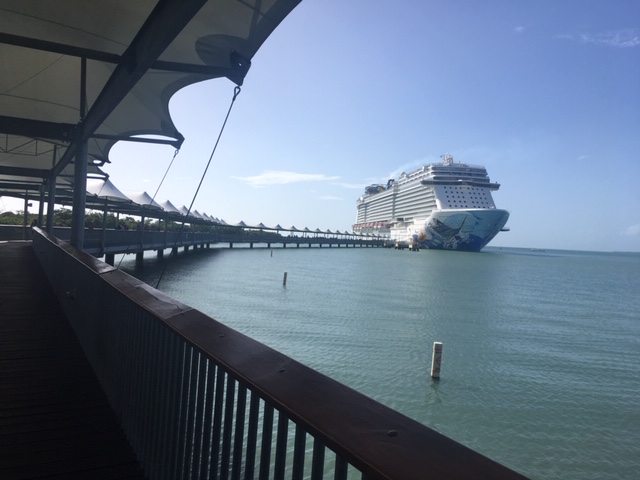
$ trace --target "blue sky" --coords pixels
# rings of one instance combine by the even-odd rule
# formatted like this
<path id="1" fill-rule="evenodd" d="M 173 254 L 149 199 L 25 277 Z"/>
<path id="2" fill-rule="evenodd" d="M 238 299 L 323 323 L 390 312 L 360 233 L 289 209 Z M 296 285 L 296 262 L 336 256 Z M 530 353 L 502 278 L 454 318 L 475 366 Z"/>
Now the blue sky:
<path id="1" fill-rule="evenodd" d="M 254 58 L 194 207 L 226 221 L 339 230 L 351 229 L 356 213 L 355 202 L 366 184 L 382 181 L 451 153 L 456 161 L 485 165 L 492 180 L 503 185 L 493 196 L 498 207 L 510 210 L 509 232 L 499 234 L 490 245 L 610 251 L 640 251 L 640 4 L 636 1 L 416 1 L 304 0 L 275 31 Z M 171 200 L 175 205 L 189 205 L 207 162 L 233 93 L 233 83 L 221 79 L 189 87 L 172 98 L 171 111 L 177 127 L 187 138 L 155 200 Z M 153 195 L 174 153 L 171 148 L 120 144 L 112 152 L 112 164 L 104 168 L 123 192 L 145 190 Z"/>

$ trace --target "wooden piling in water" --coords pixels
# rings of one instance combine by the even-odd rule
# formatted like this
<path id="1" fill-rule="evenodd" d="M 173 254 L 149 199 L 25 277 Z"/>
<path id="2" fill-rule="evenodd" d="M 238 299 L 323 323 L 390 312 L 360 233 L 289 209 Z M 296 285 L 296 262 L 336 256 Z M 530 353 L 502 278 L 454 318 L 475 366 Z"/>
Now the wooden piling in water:
<path id="1" fill-rule="evenodd" d="M 434 342 L 433 347 L 432 361 L 431 372 L 431 377 L 435 379 L 439 379 L 440 375 L 442 356 L 442 342 Z"/>

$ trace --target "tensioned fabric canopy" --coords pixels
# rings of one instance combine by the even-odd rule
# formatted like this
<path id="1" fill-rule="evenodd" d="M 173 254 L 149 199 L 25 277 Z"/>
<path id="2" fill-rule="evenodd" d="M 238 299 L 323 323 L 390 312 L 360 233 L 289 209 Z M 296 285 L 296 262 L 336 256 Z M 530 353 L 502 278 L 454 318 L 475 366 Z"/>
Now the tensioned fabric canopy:
<path id="1" fill-rule="evenodd" d="M 226 77 L 240 86 L 249 68 L 251 59 L 265 40 L 300 0 L 138 0 L 127 2 L 120 0 L 59 0 L 54 2 L 37 0 L 0 0 L 0 178 L 0 195 L 24 196 L 39 190 L 43 184 L 55 181 L 57 186 L 69 190 L 73 187 L 74 157 L 85 141 L 88 145 L 89 176 L 104 176 L 99 167 L 108 160 L 110 148 L 118 141 L 141 135 L 154 135 L 154 141 L 168 143 L 179 148 L 184 138 L 174 125 L 168 110 L 169 100 L 176 91 L 190 84 L 211 78 Z"/>

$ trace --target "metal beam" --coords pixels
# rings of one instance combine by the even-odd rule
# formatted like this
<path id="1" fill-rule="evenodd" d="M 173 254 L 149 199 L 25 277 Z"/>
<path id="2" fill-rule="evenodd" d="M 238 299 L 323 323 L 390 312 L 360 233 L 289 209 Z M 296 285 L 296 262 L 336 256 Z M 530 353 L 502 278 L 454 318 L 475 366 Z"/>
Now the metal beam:
<path id="1" fill-rule="evenodd" d="M 43 169 L 30 168 L 18 167 L 4 166 L 0 166 L 0 175 L 14 176 L 21 177 L 31 177 L 44 179 L 48 178 L 50 173 L 49 170 Z"/>
<path id="2" fill-rule="evenodd" d="M 6 190 L 16 190 L 24 192 L 26 190 L 31 190 L 38 191 L 43 183 L 30 183 L 10 182 L 6 182 L 0 181 L 0 195 L 6 195 L 1 191 Z"/>
<path id="3" fill-rule="evenodd" d="M 71 124 L 52 122 L 0 115 L 0 132 L 5 134 L 25 136 L 31 138 L 39 138 L 55 140 L 66 142 L 71 142 L 75 136 L 76 126 Z"/>
<path id="4" fill-rule="evenodd" d="M 206 2 L 206 0 L 161 0 L 156 6 L 134 39 L 125 52 L 110 78 L 89 111 L 84 122 L 79 125 L 80 132 L 52 171 L 52 177 L 56 177 L 67 165 L 75 155 L 79 146 L 91 136 L 119 104 L 181 31 L 196 14 Z"/>
<path id="5" fill-rule="evenodd" d="M 0 43 L 49 52 L 91 60 L 114 64 L 119 64 L 123 58 L 119 55 L 112 53 L 80 47 L 43 40 L 4 33 L 0 32 Z M 231 74 L 237 73 L 236 69 L 232 67 L 224 67 L 157 60 L 151 64 L 151 69 L 174 72 L 200 74 L 215 77 L 222 77 Z"/>
<path id="6" fill-rule="evenodd" d="M 158 139 L 137 137 L 133 137 L 126 135 L 93 134 L 90 138 L 109 140 L 116 141 L 125 141 L 137 143 L 163 144 L 172 146 L 179 150 L 184 140 L 184 138 L 181 134 L 177 140 L 163 139 Z"/>

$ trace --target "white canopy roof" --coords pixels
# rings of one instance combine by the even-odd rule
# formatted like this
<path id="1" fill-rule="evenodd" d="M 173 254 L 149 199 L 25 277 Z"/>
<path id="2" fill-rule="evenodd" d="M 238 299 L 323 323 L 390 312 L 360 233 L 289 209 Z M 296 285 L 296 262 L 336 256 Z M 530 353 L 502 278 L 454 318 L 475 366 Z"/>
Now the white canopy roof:
<path id="1" fill-rule="evenodd" d="M 164 142 L 179 148 L 183 140 L 169 115 L 168 104 L 173 94 L 187 85 L 211 78 L 226 77 L 241 85 L 250 65 L 250 61 L 264 41 L 300 0 L 241 1 L 237 0 L 138 0 L 126 2 L 119 0 L 59 0 L 54 2 L 34 0 L 0 0 L 0 57 L 3 63 L 0 78 L 0 169 L 0 195 L 24 196 L 27 190 L 35 193 L 46 180 L 68 185 L 72 182 L 74 165 L 70 162 L 83 143 L 88 142 L 89 174 L 102 175 L 99 167 L 108 160 L 110 150 L 117 141 L 143 134 L 161 135 Z M 81 103 L 83 82 L 85 87 L 86 114 L 82 120 Z"/>
<path id="2" fill-rule="evenodd" d="M 174 213 L 182 215 L 182 212 L 176 207 L 168 200 L 161 202 L 159 203 L 166 212 Z"/>
<path id="3" fill-rule="evenodd" d="M 137 192 L 127 193 L 127 196 L 135 203 L 147 209 L 155 209 L 162 210 L 163 208 L 161 205 L 154 201 L 152 197 L 148 193 L 143 191 L 144 192 Z"/>
<path id="4" fill-rule="evenodd" d="M 121 192 L 109 179 L 87 179 L 87 193 L 106 200 L 110 202 L 132 203 L 132 200 Z"/>

